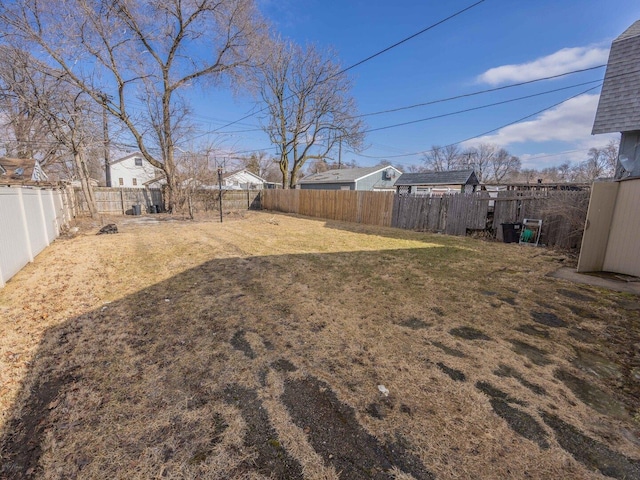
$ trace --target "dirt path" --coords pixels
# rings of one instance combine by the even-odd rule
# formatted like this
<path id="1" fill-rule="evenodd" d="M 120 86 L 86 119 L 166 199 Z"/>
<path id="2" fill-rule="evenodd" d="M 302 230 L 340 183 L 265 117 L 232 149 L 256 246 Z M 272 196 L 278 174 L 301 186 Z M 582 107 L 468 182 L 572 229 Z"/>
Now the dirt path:
<path id="1" fill-rule="evenodd" d="M 637 297 L 576 285 L 545 276 L 567 260 L 548 251 L 509 245 L 251 212 L 221 223 L 166 221 L 119 225 L 119 234 L 96 236 L 92 232 L 57 241 L 0 291 L 0 422 L 0 478 L 324 478 L 328 479 L 579 478 L 640 478 L 640 311 Z"/>

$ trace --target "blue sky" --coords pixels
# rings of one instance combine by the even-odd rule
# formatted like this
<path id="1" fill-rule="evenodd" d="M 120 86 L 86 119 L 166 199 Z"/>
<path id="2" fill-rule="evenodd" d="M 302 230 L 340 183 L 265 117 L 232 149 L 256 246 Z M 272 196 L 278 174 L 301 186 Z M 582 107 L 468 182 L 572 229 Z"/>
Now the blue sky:
<path id="1" fill-rule="evenodd" d="M 359 113 L 370 113 L 478 91 L 606 63 L 610 42 L 640 17 L 640 3 L 636 0 L 486 0 L 478 6 L 350 71 Z M 577 162 L 584 158 L 589 147 L 607 144 L 611 136 L 590 134 L 600 88 L 579 94 L 600 84 L 573 85 L 603 79 L 605 68 L 496 92 L 399 112 L 365 117 L 368 128 L 373 129 L 559 89 L 566 89 L 471 112 L 368 133 L 362 152 L 343 152 L 343 160 L 355 160 L 362 166 L 374 165 L 384 158 L 399 165 L 420 164 L 422 152 L 434 145 L 445 145 L 465 140 L 576 96 L 571 100 L 523 122 L 460 145 L 464 147 L 479 141 L 496 143 L 521 157 L 526 168 L 542 168 L 568 161 Z M 384 1 L 376 0 L 259 0 L 260 9 L 281 35 L 303 43 L 314 43 L 322 48 L 333 47 L 346 67 L 472 4 L 474 0 L 427 1 L 409 0 Z M 213 130 L 256 109 L 251 98 L 219 92 L 204 92 L 195 109 L 203 130 Z M 239 151 L 261 149 L 274 153 L 265 134 L 253 130 L 260 124 L 258 115 L 221 130 L 224 134 L 215 141 L 224 149 Z"/>

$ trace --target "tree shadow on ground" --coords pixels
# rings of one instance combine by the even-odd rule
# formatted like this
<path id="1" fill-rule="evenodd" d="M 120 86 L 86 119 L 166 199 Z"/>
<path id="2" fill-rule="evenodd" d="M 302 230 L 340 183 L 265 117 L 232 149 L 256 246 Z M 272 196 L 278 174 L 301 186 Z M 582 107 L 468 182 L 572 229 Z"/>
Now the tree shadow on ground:
<path id="1" fill-rule="evenodd" d="M 332 254 L 319 261 L 317 254 L 213 260 L 51 328 L 44 334 L 16 402 L 0 435 L 0 478 L 13 479 L 46 476 L 56 478 L 135 476 L 148 478 L 177 474 L 197 477 L 208 472 L 230 479 L 254 472 L 276 478 L 300 478 L 309 461 L 319 468 L 353 468 L 349 478 L 391 478 L 388 469 L 395 468 L 418 474 L 415 478 L 432 478 L 429 472 L 409 450 L 370 435 L 358 422 L 353 408 L 339 401 L 333 392 L 335 415 L 314 416 L 311 411 L 306 419 L 313 431 L 298 430 L 285 413 L 291 410 L 282 403 L 305 401 L 281 388 L 275 407 L 267 408 L 264 401 L 266 384 L 282 382 L 297 369 L 292 363 L 300 363 L 305 335 L 319 330 L 305 318 L 295 319 L 291 304 L 296 294 L 295 271 L 323 263 L 338 266 L 349 254 Z M 347 427 L 352 440 L 361 446 L 339 456 L 313 448 L 315 438 Z M 312 377 L 296 378 L 297 386 L 314 385 L 319 381 Z M 314 458 L 303 455 L 295 444 L 304 442 Z"/>
<path id="2" fill-rule="evenodd" d="M 40 477 L 46 472 L 47 478 L 198 477 L 215 474 L 220 478 L 239 478 L 257 474 L 285 479 L 339 472 L 347 479 L 391 479 L 393 470 L 410 474 L 416 479 L 433 478 L 430 466 L 423 463 L 421 455 L 428 445 L 412 445 L 397 434 L 375 437 L 363 425 L 358 411 L 339 396 L 343 386 L 330 383 L 332 361 L 346 363 L 345 369 L 352 369 L 351 358 L 336 353 L 358 339 L 341 340 L 328 316 L 317 315 L 330 295 L 336 306 L 331 306 L 339 317 L 353 311 L 353 301 L 364 309 L 380 286 L 369 279 L 378 264 L 380 252 L 370 252 L 216 259 L 58 325 L 45 333 L 0 438 L 1 478 L 11 479 Z M 409 263 L 429 256 L 432 268 L 443 268 L 460 252 L 451 250 L 451 256 L 433 255 L 433 248 L 387 251 Z M 377 301 L 370 311 L 392 312 L 397 301 L 390 295 Z M 399 417 L 388 424 L 392 429 L 411 420 L 412 411 L 400 409 Z M 329 366 L 325 371 L 310 371 L 314 356 L 323 357 Z M 390 351 L 388 361 L 402 361 L 402 351 Z M 376 324 L 361 319 L 369 336 Z M 416 286 L 416 297 L 424 287 Z M 322 350 L 327 345 L 336 350 Z"/>

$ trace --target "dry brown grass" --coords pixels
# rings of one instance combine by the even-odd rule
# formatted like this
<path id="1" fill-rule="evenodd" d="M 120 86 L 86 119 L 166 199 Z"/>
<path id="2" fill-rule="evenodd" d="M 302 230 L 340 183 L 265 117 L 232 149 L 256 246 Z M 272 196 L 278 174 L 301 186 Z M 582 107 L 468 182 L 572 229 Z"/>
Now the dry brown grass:
<path id="1" fill-rule="evenodd" d="M 375 448 L 394 445 L 416 458 L 437 478 L 601 478 L 592 465 L 580 463 L 560 445 L 552 428 L 543 421 L 543 412 L 554 414 L 592 439 L 631 459 L 639 459 L 638 366 L 634 351 L 640 341 L 637 300 L 624 294 L 573 285 L 545 276 L 559 266 L 562 257 L 545 250 L 460 238 L 305 219 L 267 213 L 246 213 L 218 223 L 206 220 L 119 224 L 120 234 L 95 236 L 95 229 L 56 242 L 0 290 L 0 419 L 3 425 L 0 476 L 55 478 L 285 478 L 301 471 L 305 478 L 357 478 L 344 473 L 340 452 L 326 453 L 313 442 L 332 420 L 311 414 L 303 422 L 288 406 L 287 389 L 311 379 L 328 384 L 318 398 L 334 394 L 358 420 L 353 430 Z M 544 439 L 532 441 L 515 432 L 492 406 L 495 402 L 475 385 L 485 381 L 520 402 L 507 404 L 530 416 L 541 427 Z M 595 401 L 585 400 L 558 379 L 558 369 L 571 373 L 607 394 Z M 452 328 L 470 326 L 489 336 L 490 340 L 468 340 L 450 334 Z M 556 328 L 533 322 L 531 312 L 553 313 L 568 326 Z M 546 352 L 539 358 L 513 351 L 522 342 Z M 411 478 L 407 469 L 395 462 L 391 474 L 400 479 Z M 518 330 L 523 325 L 535 325 L 548 336 L 534 336 Z M 444 367 L 464 373 L 466 381 L 453 381 Z M 363 467 L 362 477 L 383 478 L 381 472 Z M 377 387 L 383 383 L 391 393 L 384 399 Z M 577 352 L 586 352 L 586 362 L 576 362 Z M 496 375 L 498 368 L 513 375 Z"/>

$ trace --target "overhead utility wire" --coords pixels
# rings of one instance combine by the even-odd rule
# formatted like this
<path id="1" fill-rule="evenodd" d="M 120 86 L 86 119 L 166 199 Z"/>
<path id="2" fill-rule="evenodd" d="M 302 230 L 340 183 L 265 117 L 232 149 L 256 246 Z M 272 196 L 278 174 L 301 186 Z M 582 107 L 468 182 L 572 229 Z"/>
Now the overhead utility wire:
<path id="1" fill-rule="evenodd" d="M 470 108 L 442 114 L 405 122 L 364 130 L 363 133 L 367 133 L 377 131 L 413 124 L 460 114 L 504 104 L 548 94 L 594 83 L 602 81 L 600 80 L 594 80 L 569 86 L 528 95 L 502 101 L 492 103 Z M 597 88 L 599 85 L 593 88 Z"/>
<path id="2" fill-rule="evenodd" d="M 384 53 L 430 30 L 483 3 L 486 0 L 480 0 L 475 3 L 433 24 L 432 24 L 418 32 L 407 37 L 392 45 L 381 50 L 350 66 L 343 69 L 327 78 L 327 80 L 346 72 Z M 267 109 L 267 107 L 263 107 L 263 108 L 253 113 L 247 115 L 239 119 L 229 123 L 213 131 L 212 133 L 242 121 L 255 115 Z M 287 99 L 292 97 L 294 95 L 290 95 Z"/>
<path id="3" fill-rule="evenodd" d="M 446 102 L 493 92 L 530 84 L 542 81 L 554 79 L 577 73 L 581 73 L 601 68 L 607 65 L 603 64 L 597 66 L 565 72 L 561 74 L 539 78 L 531 80 L 473 92 L 432 100 L 426 102 L 385 110 L 356 115 L 347 118 L 358 118 L 396 112 Z M 223 133 L 229 134 L 262 131 L 262 128 L 257 128 L 253 129 L 229 131 Z M 201 136 L 213 133 L 218 130 L 214 130 L 198 135 Z M 628 72 L 620 75 L 624 75 L 636 72 Z M 602 81 L 602 79 L 593 81 Z"/>
<path id="4" fill-rule="evenodd" d="M 459 99 L 502 90 L 514 87 L 521 86 L 541 81 L 558 78 L 572 74 L 579 73 L 601 68 L 606 66 L 606 64 L 600 65 L 588 68 L 571 71 L 560 74 L 512 84 L 497 87 L 454 96 L 406 106 L 385 110 L 357 115 L 351 118 L 355 118 L 385 114 L 420 107 Z"/>
<path id="5" fill-rule="evenodd" d="M 469 138 L 455 142 L 445 146 L 446 147 L 454 146 L 486 135 L 507 127 L 521 122 L 560 105 L 600 87 L 600 85 L 597 85 L 588 89 L 563 100 L 513 121 Z M 380 159 L 397 158 L 419 155 L 426 153 L 429 150 L 423 150 L 421 151 L 398 155 L 384 156 L 371 156 L 360 154 L 358 155 L 368 158 Z"/>
<path id="6" fill-rule="evenodd" d="M 556 107 L 568 101 L 578 97 L 587 93 L 600 87 L 602 85 L 597 85 L 590 88 L 545 108 L 516 120 L 500 126 L 480 134 L 451 144 L 446 146 L 453 146 L 484 136 L 507 127 L 521 122 L 532 117 L 551 109 Z"/>
<path id="7" fill-rule="evenodd" d="M 414 34 L 399 41 L 392 45 L 381 50 L 358 62 L 342 70 L 334 75 L 335 76 L 339 75 L 348 71 L 398 46 L 430 30 L 450 20 L 475 7 L 484 2 L 486 0 L 481 0 L 435 23 Z"/>

